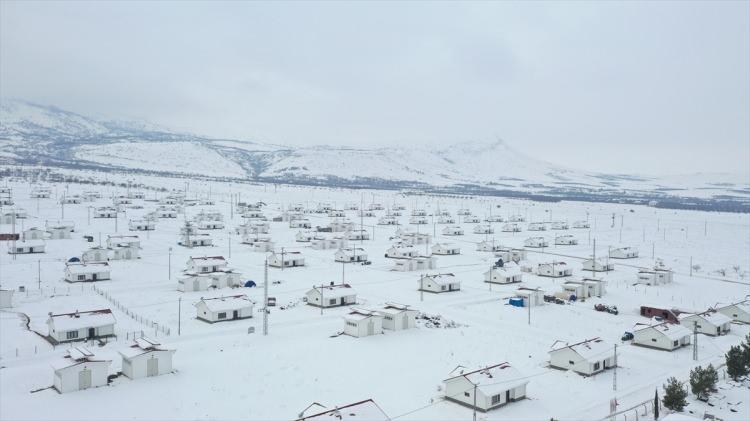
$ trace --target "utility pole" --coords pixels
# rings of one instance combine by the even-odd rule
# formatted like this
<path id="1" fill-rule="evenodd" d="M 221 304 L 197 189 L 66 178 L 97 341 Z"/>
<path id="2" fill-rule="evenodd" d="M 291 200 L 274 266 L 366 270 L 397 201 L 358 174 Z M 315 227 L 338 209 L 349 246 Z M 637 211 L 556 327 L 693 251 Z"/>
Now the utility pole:
<path id="1" fill-rule="evenodd" d="M 474 386 L 473 397 L 473 421 L 476 421 L 477 414 L 476 411 L 477 407 L 476 406 L 476 399 L 477 385 L 475 382 Z"/>
<path id="2" fill-rule="evenodd" d="M 613 377 L 613 391 L 617 392 L 617 345 L 615 342 L 614 347 L 614 358 Z"/>
<path id="3" fill-rule="evenodd" d="M 282 247 L 281 250 L 281 269 L 283 272 L 284 266 L 284 247 Z"/>
<path id="4" fill-rule="evenodd" d="M 529 295 L 528 302 L 527 301 L 528 313 L 528 325 L 530 325 L 531 319 L 531 295 Z"/>
<path id="5" fill-rule="evenodd" d="M 694 321 L 693 338 L 693 359 L 694 361 L 698 361 L 698 334 L 697 321 Z"/>
<path id="6" fill-rule="evenodd" d="M 178 302 L 178 336 L 182 335 L 181 334 L 181 303 L 182 297 L 179 297 Z"/>
<path id="7" fill-rule="evenodd" d="M 39 258 L 38 260 L 38 284 L 40 292 L 41 290 L 41 267 L 40 263 L 41 261 Z"/>
<path id="8" fill-rule="evenodd" d="M 172 247 L 169 247 L 168 252 L 168 280 L 171 280 L 171 259 Z"/>
<path id="9" fill-rule="evenodd" d="M 690 260 L 690 277 L 692 277 L 693 273 L 693 260 L 691 255 Z"/>
<path id="10" fill-rule="evenodd" d="M 263 335 L 266 336 L 268 335 L 268 317 L 269 313 L 268 306 L 268 262 L 266 257 L 264 265 L 264 290 L 263 323 Z"/>

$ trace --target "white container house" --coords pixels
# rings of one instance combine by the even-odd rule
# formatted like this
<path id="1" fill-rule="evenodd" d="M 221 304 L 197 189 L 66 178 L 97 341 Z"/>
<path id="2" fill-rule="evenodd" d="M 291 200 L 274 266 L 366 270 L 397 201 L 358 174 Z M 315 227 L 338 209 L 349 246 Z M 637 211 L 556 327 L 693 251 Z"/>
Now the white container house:
<path id="1" fill-rule="evenodd" d="M 577 221 L 573 222 L 572 227 L 575 229 L 586 229 L 590 228 L 590 224 L 588 221 L 582 220 Z"/>
<path id="2" fill-rule="evenodd" d="M 114 326 L 116 322 L 115 318 L 110 309 L 100 309 L 102 310 L 80 311 L 76 311 L 72 313 L 56 314 L 50 313 L 47 321 L 48 331 L 48 337 L 52 343 L 58 343 L 90 340 L 114 336 Z"/>
<path id="3" fill-rule="evenodd" d="M 313 239 L 310 243 L 311 248 L 317 250 L 338 249 L 346 247 L 347 243 L 346 239 L 342 237 L 332 237 L 328 238 Z"/>
<path id="4" fill-rule="evenodd" d="M 309 219 L 293 219 L 289 221 L 289 227 L 291 228 L 295 228 L 308 229 L 312 228 L 312 225 Z"/>
<path id="5" fill-rule="evenodd" d="M 667 322 L 651 325 L 643 324 L 637 324 L 634 328 L 632 332 L 634 336 L 632 344 L 664 350 L 671 351 L 690 344 L 692 332 L 679 324 L 674 324 Z"/>
<path id="6" fill-rule="evenodd" d="M 493 241 L 489 241 L 485 240 L 486 241 L 482 241 L 477 244 L 477 251 L 486 252 L 495 252 L 501 249 L 503 247 L 499 244 L 497 244 Z"/>
<path id="7" fill-rule="evenodd" d="M 572 269 L 569 268 L 565 262 L 556 262 L 555 261 L 548 263 L 542 263 L 537 266 L 537 275 L 541 276 L 557 278 L 563 277 L 572 276 Z"/>
<path id="8" fill-rule="evenodd" d="M 482 224 L 474 227 L 473 232 L 476 234 L 492 234 L 494 233 L 494 229 L 489 225 Z"/>
<path id="9" fill-rule="evenodd" d="M 522 282 L 522 273 L 518 267 L 514 265 L 515 266 L 506 266 L 499 268 L 494 268 L 484 273 L 484 282 L 499 284 L 505 284 L 518 283 Z"/>
<path id="10" fill-rule="evenodd" d="M 0 289 L 0 309 L 5 308 L 11 308 L 13 305 L 13 298 L 14 290 Z"/>
<path id="11" fill-rule="evenodd" d="M 366 230 L 353 230 L 346 233 L 346 239 L 352 241 L 365 241 L 370 240 L 370 233 Z"/>
<path id="12" fill-rule="evenodd" d="M 334 256 L 334 260 L 341 263 L 364 262 L 368 260 L 368 256 L 363 248 L 351 247 L 353 248 L 344 248 L 337 250 Z"/>
<path id="13" fill-rule="evenodd" d="M 587 259 L 582 262 L 582 270 L 586 271 L 601 272 L 606 272 L 614 270 L 614 264 L 610 263 L 603 259 L 596 259 L 596 261 L 593 259 Z"/>
<path id="14" fill-rule="evenodd" d="M 715 311 L 728 317 L 737 322 L 748 324 L 750 324 L 750 300 L 746 300 L 730 304 L 719 304 L 714 307 Z"/>
<path id="15" fill-rule="evenodd" d="M 550 367 L 566 370 L 571 370 L 585 376 L 590 376 L 603 371 L 608 368 L 612 368 L 615 364 L 614 348 L 599 338 L 594 338 L 570 345 L 558 341 L 554 343 L 550 352 Z"/>
<path id="16" fill-rule="evenodd" d="M 419 255 L 419 253 L 415 248 L 411 246 L 399 245 L 395 245 L 388 249 L 385 254 L 385 258 L 392 258 L 399 259 L 404 258 L 415 257 Z"/>
<path id="17" fill-rule="evenodd" d="M 328 308 L 331 307 L 344 306 L 356 304 L 357 298 L 356 291 L 348 284 L 335 284 L 331 283 L 330 285 L 313 286 L 310 290 L 306 292 L 305 297 L 306 303 L 311 306 Z"/>
<path id="18" fill-rule="evenodd" d="M 554 230 L 568 230 L 569 226 L 567 222 L 560 221 L 556 221 L 551 223 L 551 229 Z"/>
<path id="19" fill-rule="evenodd" d="M 299 418 L 295 421 L 355 421 L 359 420 L 364 421 L 391 421 L 391 419 L 371 398 L 363 401 L 341 406 L 337 406 L 333 409 L 322 412 L 309 415 L 299 414 Z"/>
<path id="20" fill-rule="evenodd" d="M 673 282 L 673 271 L 669 269 L 665 268 L 661 268 L 657 267 L 652 269 L 643 269 L 639 270 L 636 283 L 640 284 L 651 285 L 661 285 Z"/>
<path id="21" fill-rule="evenodd" d="M 457 236 L 464 235 L 464 229 L 459 226 L 449 226 L 444 228 L 443 227 L 442 233 L 443 235 L 450 236 Z"/>
<path id="22" fill-rule="evenodd" d="M 448 243 L 436 243 L 431 247 L 432 254 L 439 255 L 460 255 L 460 247 L 456 245 Z"/>
<path id="23" fill-rule="evenodd" d="M 446 399 L 483 412 L 489 411 L 526 397 L 526 387 L 529 380 L 507 363 L 501 363 L 477 370 L 465 373 L 443 380 Z"/>
<path id="24" fill-rule="evenodd" d="M 163 347 L 160 343 L 147 337 L 143 337 L 135 340 L 133 344 L 129 347 L 119 351 L 122 357 L 122 374 L 129 378 L 134 379 L 148 377 L 153 377 L 171 373 L 173 369 L 172 361 L 175 350 Z"/>
<path id="25" fill-rule="evenodd" d="M 614 248 L 610 250 L 609 257 L 616 259 L 626 259 L 637 258 L 639 254 L 638 249 L 634 247 L 623 247 L 619 248 Z"/>
<path id="26" fill-rule="evenodd" d="M 522 287 L 515 290 L 515 295 L 523 299 L 524 307 L 532 306 L 533 307 L 537 306 L 544 305 L 544 291 L 539 288 L 528 288 Z"/>
<path id="27" fill-rule="evenodd" d="M 272 267 L 281 268 L 300 267 L 305 266 L 305 260 L 300 252 L 289 252 L 279 253 L 273 252 L 268 259 L 268 265 Z"/>
<path id="28" fill-rule="evenodd" d="M 454 274 L 450 273 L 443 273 L 445 274 L 421 275 L 419 282 L 419 290 L 427 292 L 439 293 L 456 291 L 460 291 L 460 281 L 456 280 Z"/>
<path id="29" fill-rule="evenodd" d="M 481 219 L 477 216 L 472 215 L 468 215 L 464 217 L 462 221 L 464 223 L 477 224 L 481 222 Z"/>
<path id="30" fill-rule="evenodd" d="M 129 231 L 154 231 L 157 225 L 152 221 L 144 220 L 130 220 L 128 224 Z"/>
<path id="31" fill-rule="evenodd" d="M 549 245 L 548 241 L 543 237 L 529 237 L 531 238 L 527 238 L 524 242 L 524 247 L 531 248 L 541 248 L 548 247 Z"/>
<path id="32" fill-rule="evenodd" d="M 680 324 L 691 330 L 695 327 L 699 333 L 705 334 L 711 336 L 717 336 L 725 334 L 729 332 L 731 328 L 732 319 L 724 314 L 715 312 L 706 312 L 704 313 L 682 313 L 678 315 L 678 317 Z"/>
<path id="33" fill-rule="evenodd" d="M 379 225 L 399 225 L 399 222 L 397 218 L 393 216 L 384 216 L 380 218 L 379 219 L 377 223 Z"/>
<path id="34" fill-rule="evenodd" d="M 504 263 L 511 262 L 518 263 L 523 260 L 526 260 L 527 256 L 526 250 L 520 249 L 505 248 L 499 247 L 495 252 L 495 257 L 502 259 Z"/>
<path id="35" fill-rule="evenodd" d="M 578 244 L 578 240 L 572 235 L 567 234 L 569 235 L 564 235 L 556 236 L 554 241 L 556 245 L 576 245 Z"/>
<path id="36" fill-rule="evenodd" d="M 533 222 L 528 224 L 527 230 L 530 231 L 546 231 L 546 224 L 542 222 Z"/>
<path id="37" fill-rule="evenodd" d="M 23 231 L 21 238 L 22 238 L 22 241 L 35 240 L 43 240 L 46 232 L 35 227 L 31 227 Z"/>
<path id="38" fill-rule="evenodd" d="M 111 364 L 111 360 L 98 359 L 91 351 L 84 347 L 75 347 L 68 350 L 66 356 L 62 359 L 52 364 L 54 372 L 53 387 L 60 393 L 67 393 L 97 387 L 106 386 L 108 383 L 109 369 Z"/>
<path id="39" fill-rule="evenodd" d="M 49 235 L 48 239 L 52 240 L 63 239 L 70 239 L 72 230 L 65 226 L 52 226 L 47 228 L 47 232 Z"/>
<path id="40" fill-rule="evenodd" d="M 416 324 L 416 318 L 418 311 L 409 307 L 411 306 L 395 303 L 386 303 L 385 306 L 377 311 L 383 316 L 382 328 L 388 330 L 402 330 L 414 328 Z"/>
<path id="41" fill-rule="evenodd" d="M 106 240 L 106 244 L 108 248 L 121 247 L 125 247 L 140 248 L 140 238 L 136 235 L 109 235 Z"/>
<path id="42" fill-rule="evenodd" d="M 344 334 L 345 334 L 355 337 L 361 337 L 374 335 L 383 333 L 383 316 L 377 312 L 373 311 L 358 309 L 353 309 L 349 313 L 343 316 L 344 322 Z"/>
<path id="43" fill-rule="evenodd" d="M 239 295 L 210 298 L 201 298 L 198 302 L 193 305 L 196 307 L 196 315 L 197 319 L 211 323 L 244 319 L 253 317 L 254 302 L 249 299 L 245 294 Z"/>
<path id="44" fill-rule="evenodd" d="M 111 279 L 111 273 L 109 264 L 106 262 L 99 263 L 66 263 L 64 280 L 71 283 L 78 282 L 91 282 L 102 281 Z"/>
<path id="45" fill-rule="evenodd" d="M 299 231 L 295 236 L 295 241 L 298 242 L 310 242 L 315 239 L 319 238 L 315 232 L 309 231 Z"/>
<path id="46" fill-rule="evenodd" d="M 517 223 L 507 223 L 502 226 L 501 230 L 504 232 L 520 232 L 522 231 L 522 227 Z"/>
<path id="47" fill-rule="evenodd" d="M 97 208 L 94 212 L 94 218 L 117 218 L 117 213 L 118 213 L 116 209 L 108 207 L 100 207 L 102 208 Z"/>
<path id="48" fill-rule="evenodd" d="M 198 229 L 203 230 L 219 230 L 224 229 L 225 225 L 222 221 L 210 220 L 200 220 L 197 224 Z"/>
<path id="49" fill-rule="evenodd" d="M 20 242 L 16 242 L 14 247 L 12 242 L 8 242 L 8 254 L 30 254 L 45 253 L 45 243 L 38 241 L 32 241 L 26 242 L 22 241 Z"/>
<path id="50" fill-rule="evenodd" d="M 436 264 L 437 262 L 436 258 L 428 256 L 416 256 L 418 257 L 413 257 L 397 259 L 394 259 L 394 266 L 392 270 L 399 271 L 411 271 L 428 270 L 436 268 Z"/>

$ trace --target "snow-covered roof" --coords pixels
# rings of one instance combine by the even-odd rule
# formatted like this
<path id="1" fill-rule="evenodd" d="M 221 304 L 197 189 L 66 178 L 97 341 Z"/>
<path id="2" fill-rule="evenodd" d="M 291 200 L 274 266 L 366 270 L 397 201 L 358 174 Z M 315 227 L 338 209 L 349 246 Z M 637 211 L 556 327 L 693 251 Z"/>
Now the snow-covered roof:
<path id="1" fill-rule="evenodd" d="M 476 384 L 479 389 L 486 395 L 494 395 L 502 392 L 522 385 L 528 383 L 528 380 L 524 379 L 520 372 L 506 362 L 449 378 L 444 381 L 448 381 L 459 377 L 463 377 L 473 384 Z"/>
<path id="2" fill-rule="evenodd" d="M 56 331 L 69 331 L 87 328 L 105 326 L 115 324 L 116 321 L 110 309 L 102 309 L 89 311 L 60 314 L 50 314 L 49 317 L 53 323 Z"/>
<path id="3" fill-rule="evenodd" d="M 323 291 L 322 292 L 322 296 L 327 299 L 341 298 L 348 296 L 355 295 L 356 291 L 348 284 L 339 284 L 337 285 L 329 285 L 320 287 L 318 286 L 314 286 L 313 289 L 319 292 Z"/>
<path id="4" fill-rule="evenodd" d="M 679 320 L 683 320 L 690 317 L 695 316 L 702 318 L 713 325 L 717 326 L 732 322 L 731 318 L 721 313 L 715 312 L 708 312 L 699 314 L 689 313 L 681 313 L 678 317 Z"/>
<path id="5" fill-rule="evenodd" d="M 424 276 L 424 277 L 428 277 L 433 279 L 436 283 L 441 284 L 454 282 L 455 280 L 455 275 L 451 273 L 441 273 L 443 274 L 425 275 Z"/>
<path id="6" fill-rule="evenodd" d="M 54 370 L 58 370 L 67 368 L 86 362 L 111 362 L 108 360 L 103 360 L 97 359 L 93 352 L 92 352 L 83 346 L 79 346 L 68 349 L 66 356 L 61 359 L 56 361 L 51 364 Z"/>
<path id="7" fill-rule="evenodd" d="M 110 269 L 108 262 L 98 262 L 96 263 L 70 263 L 66 265 L 66 271 L 74 275 L 83 274 L 94 273 Z"/>
<path id="8" fill-rule="evenodd" d="M 146 337 L 142 337 L 135 340 L 131 346 L 119 351 L 122 356 L 128 359 L 153 351 L 174 351 L 161 346 L 161 343 L 152 339 Z"/>
<path id="9" fill-rule="evenodd" d="M 243 293 L 242 295 L 226 296 L 211 298 L 202 298 L 196 305 L 203 302 L 211 312 L 225 311 L 238 310 L 252 306 L 255 303 L 246 296 Z"/>
<path id="10" fill-rule="evenodd" d="M 691 331 L 681 325 L 665 322 L 653 325 L 643 324 L 637 324 L 634 328 L 634 332 L 640 331 L 645 329 L 652 328 L 661 333 L 672 340 L 677 340 L 687 336 L 691 335 Z"/>
<path id="11" fill-rule="evenodd" d="M 195 265 L 202 266 L 210 266 L 215 265 L 226 264 L 226 259 L 222 256 L 206 256 L 202 257 L 190 257 L 190 259 Z"/>
<path id="12" fill-rule="evenodd" d="M 554 352 L 563 349 L 568 348 L 577 353 L 584 359 L 591 359 L 604 356 L 609 353 L 614 353 L 613 349 L 604 341 L 597 337 L 574 344 L 570 345 L 565 344 L 561 346 L 553 346 L 553 349 L 549 352 Z"/>
<path id="13" fill-rule="evenodd" d="M 367 319 L 371 317 L 380 317 L 380 315 L 375 311 L 366 310 L 362 309 L 354 309 L 347 314 L 343 316 L 345 320 L 357 322 L 363 320 Z"/>
<path id="14" fill-rule="evenodd" d="M 354 421 L 389 421 L 390 419 L 372 399 L 362 401 L 339 407 L 316 414 L 300 417 L 298 421 L 314 420 L 317 421 L 321 420 L 332 421 L 345 421 L 349 420 Z"/>

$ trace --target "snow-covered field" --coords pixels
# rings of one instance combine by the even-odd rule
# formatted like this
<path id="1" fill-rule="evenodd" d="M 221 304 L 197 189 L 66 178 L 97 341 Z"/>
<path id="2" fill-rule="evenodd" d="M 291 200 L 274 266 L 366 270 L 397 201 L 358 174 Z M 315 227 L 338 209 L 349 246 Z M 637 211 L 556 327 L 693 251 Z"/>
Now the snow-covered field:
<path id="1" fill-rule="evenodd" d="M 615 397 L 622 411 L 653 398 L 654 390 L 673 375 L 685 381 L 692 366 L 723 363 L 723 353 L 750 331 L 747 325 L 734 324 L 728 335 L 717 337 L 699 336 L 698 361 L 694 361 L 690 346 L 668 353 L 620 342 L 619 338 L 637 322 L 648 322 L 638 312 L 641 304 L 654 303 L 701 311 L 717 303 L 743 300 L 750 292 L 750 215 L 666 210 L 637 206 L 565 202 L 552 204 L 494 198 L 403 196 L 395 192 L 189 182 L 187 198 L 210 198 L 216 205 L 187 207 L 177 219 L 158 219 L 155 232 L 129 233 L 127 222 L 153 210 L 167 193 L 145 190 L 147 200 L 135 200 L 143 209 L 125 208 L 117 220 L 89 218 L 89 207 L 112 205 L 112 196 L 126 194 L 126 189 L 107 186 L 46 184 L 54 191 L 51 199 L 29 199 L 32 184 L 4 180 L 13 190 L 16 208 L 26 209 L 30 218 L 17 220 L 16 231 L 66 221 L 76 223 L 72 240 L 46 240 L 46 254 L 10 256 L 4 248 L 0 254 L 0 283 L 4 289 L 16 289 L 13 308 L 0 311 L 0 419 L 228 419 L 291 420 L 314 401 L 331 408 L 371 398 L 394 420 L 470 420 L 472 410 L 442 399 L 441 383 L 457 365 L 472 369 L 508 361 L 529 380 L 527 398 L 477 416 L 481 420 L 604 419 Z M 262 335 L 262 317 L 212 324 L 196 320 L 193 304 L 201 298 L 244 293 L 262 306 L 264 253 L 251 252 L 231 230 L 243 220 L 230 204 L 232 198 L 245 202 L 265 202 L 264 214 L 270 219 L 297 202 L 312 210 L 322 201 L 342 209 L 346 203 L 404 204 L 401 229 L 418 230 L 408 223 L 411 209 L 448 210 L 467 234 L 448 238 L 429 215 L 419 231 L 437 235 L 431 242 L 451 242 L 461 247 L 460 256 L 437 256 L 437 268 L 428 273 L 453 273 L 461 282 L 461 291 L 439 294 L 417 292 L 418 272 L 395 272 L 392 260 L 383 257 L 398 227 L 375 225 L 385 210 L 362 220 L 354 210 L 346 211 L 348 218 L 371 233 L 372 240 L 349 242 L 365 248 L 372 265 L 334 263 L 334 250 L 315 250 L 294 240 L 298 230 L 283 222 L 271 222 L 270 234 L 279 250 L 303 252 L 306 267 L 269 270 L 269 295 L 278 299 L 269 316 L 269 335 Z M 122 369 L 118 351 L 129 345 L 132 332 L 140 331 L 176 349 L 173 374 L 137 380 L 117 376 L 109 386 L 62 394 L 46 388 L 53 384 L 52 364 L 65 354 L 67 345 L 55 347 L 25 327 L 24 315 L 30 318 L 29 328 L 45 335 L 47 313 L 109 308 L 115 313 L 117 338 L 102 346 L 88 346 L 99 356 L 112 360 L 111 375 Z M 640 249 L 640 258 L 614 261 L 615 271 L 598 275 L 608 282 L 604 297 L 562 305 L 548 304 L 527 310 L 506 304 L 518 286 L 540 287 L 550 294 L 560 290 L 563 281 L 524 273 L 522 284 L 490 286 L 482 277 L 496 259 L 492 253 L 476 251 L 477 243 L 486 240 L 517 248 L 530 236 L 545 236 L 551 245 L 543 250 L 528 249 L 528 264 L 565 261 L 573 270 L 573 280 L 582 278 L 581 261 L 591 255 L 595 239 L 597 256 L 606 256 L 609 247 L 634 246 Z M 401 303 L 456 323 L 456 328 L 434 328 L 418 322 L 417 328 L 358 338 L 342 335 L 347 307 L 320 310 L 301 301 L 312 285 L 343 280 L 357 291 L 358 308 L 375 308 L 387 302 Z M 65 261 L 114 234 L 138 234 L 141 240 L 140 260 L 111 262 L 113 280 L 72 285 L 62 280 Z M 549 368 L 548 350 L 557 339 L 572 343 L 596 337 L 618 346 L 617 391 L 613 390 L 614 369 L 589 377 Z M 177 280 L 190 256 L 221 255 L 248 280 L 254 280 L 260 287 L 182 293 L 177 290 Z M 227 228 L 211 232 L 215 247 L 190 249 L 176 245 L 181 225 L 202 210 L 220 210 Z M 690 408 L 698 415 L 708 412 L 724 419 L 748 419 L 750 410 L 747 387 L 731 389 L 726 382 L 709 408 L 692 401 Z M 524 215 L 523 232 L 506 233 L 494 222 L 495 234 L 473 234 L 475 224 L 461 223 L 456 211 L 467 207 L 477 217 Z M 652 267 L 657 257 L 675 271 L 674 283 L 655 287 L 634 284 L 639 267 Z M 558 231 L 526 232 L 527 222 L 587 220 L 592 228 Z M 54 198 L 97 189 L 104 196 L 96 202 L 61 206 Z M 136 181 L 169 189 L 186 188 L 185 180 L 141 177 Z M 553 246 L 555 233 L 575 235 L 579 245 Z M 593 310 L 596 302 L 618 306 L 619 316 Z M 332 220 L 324 214 L 309 213 L 311 224 L 325 226 Z M 636 409 L 624 413 L 619 419 L 634 419 Z M 0 225 L 0 233 L 12 232 L 11 225 Z M 83 235 L 94 236 L 94 244 L 83 241 Z M 429 253 L 429 246 L 419 245 L 420 252 Z"/>

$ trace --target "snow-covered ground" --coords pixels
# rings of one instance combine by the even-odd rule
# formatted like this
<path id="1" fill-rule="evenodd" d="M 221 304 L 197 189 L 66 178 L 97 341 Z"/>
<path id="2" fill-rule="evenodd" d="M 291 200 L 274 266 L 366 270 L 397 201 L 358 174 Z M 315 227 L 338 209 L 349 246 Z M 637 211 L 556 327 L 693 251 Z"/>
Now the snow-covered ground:
<path id="1" fill-rule="evenodd" d="M 46 240 L 47 252 L 39 255 L 0 255 L 0 285 L 16 291 L 13 308 L 0 312 L 0 419 L 293 419 L 313 401 L 332 408 L 372 397 L 393 420 L 469 420 L 472 410 L 442 399 L 441 383 L 457 365 L 471 369 L 507 361 L 529 379 L 528 398 L 479 415 L 478 419 L 603 419 L 609 414 L 611 398 L 617 398 L 620 411 L 649 400 L 670 375 L 686 380 L 691 366 L 722 363 L 724 352 L 748 333 L 748 326 L 733 324 L 730 334 L 718 337 L 699 336 L 699 361 L 694 361 L 689 347 L 671 353 L 633 346 L 619 340 L 635 323 L 648 321 L 637 313 L 641 304 L 656 303 L 702 311 L 718 302 L 739 301 L 750 292 L 750 215 L 666 210 L 639 206 L 566 202 L 552 204 L 494 198 L 405 196 L 392 192 L 243 184 L 188 182 L 188 196 L 214 199 L 216 205 L 188 207 L 177 219 L 157 221 L 156 232 L 141 233 L 141 258 L 135 261 L 112 261 L 112 280 L 85 285 L 62 282 L 64 262 L 114 233 L 127 234 L 127 220 L 140 218 L 168 193 L 146 190 L 147 200 L 134 201 L 144 209 L 125 208 L 117 220 L 88 218 L 89 208 L 110 205 L 113 195 L 125 194 L 127 189 L 108 186 L 47 184 L 54 191 L 51 199 L 29 199 L 31 184 L 9 180 L 17 208 L 26 209 L 30 218 L 18 221 L 15 232 L 64 220 L 76 223 L 72 240 Z M 419 231 L 437 235 L 433 242 L 450 242 L 462 247 L 459 256 L 437 256 L 437 268 L 429 273 L 453 273 L 461 282 L 461 291 L 441 294 L 418 293 L 417 284 L 421 272 L 392 272 L 393 261 L 384 257 L 397 228 L 376 225 L 379 216 L 359 219 L 355 211 L 347 211 L 348 218 L 370 232 L 374 239 L 362 242 L 372 265 L 334 263 L 334 250 L 315 250 L 293 240 L 299 229 L 290 229 L 287 222 L 269 222 L 277 250 L 302 251 L 307 265 L 301 269 L 269 269 L 269 295 L 277 298 L 278 305 L 270 310 L 268 336 L 262 336 L 262 314 L 243 320 L 212 324 L 196 320 L 193 304 L 200 299 L 244 292 L 261 306 L 264 254 L 252 252 L 231 229 L 243 220 L 230 206 L 231 196 L 243 202 L 265 201 L 264 213 L 269 219 L 296 202 L 313 209 L 322 201 L 342 209 L 345 203 L 404 204 L 407 209 L 399 219 L 402 229 L 418 230 L 408 223 L 411 209 L 450 210 L 467 235 L 455 237 L 441 236 L 442 224 L 419 225 Z M 117 340 L 92 348 L 98 355 L 112 360 L 111 374 L 121 370 L 119 350 L 129 345 L 131 332 L 142 331 L 176 349 L 173 374 L 135 381 L 119 376 L 109 386 L 61 395 L 47 387 L 53 383 L 52 363 L 60 359 L 67 346 L 54 347 L 25 327 L 24 316 L 30 317 L 29 328 L 45 335 L 47 313 L 111 308 L 117 320 Z M 561 281 L 525 273 L 522 284 L 502 286 L 483 283 L 483 274 L 496 259 L 491 253 L 475 251 L 478 242 L 485 240 L 520 248 L 527 237 L 540 235 L 550 239 L 550 248 L 528 251 L 529 264 L 564 261 L 573 268 L 573 279 L 582 278 L 581 260 L 590 256 L 596 239 L 596 256 L 606 256 L 609 246 L 634 246 L 640 249 L 640 258 L 614 262 L 616 270 L 601 276 L 608 282 L 606 296 L 563 305 L 548 304 L 530 309 L 508 306 L 507 299 L 518 286 L 541 287 L 550 294 L 560 290 Z M 419 323 L 417 328 L 361 338 L 340 335 L 347 308 L 319 310 L 301 301 L 312 285 L 343 280 L 357 291 L 359 308 L 376 308 L 386 302 L 406 303 L 421 311 L 456 323 L 458 327 L 436 328 Z M 548 367 L 548 349 L 557 340 L 575 342 L 598 336 L 618 347 L 617 391 L 613 391 L 613 369 L 588 378 Z M 223 255 L 245 280 L 254 280 L 261 287 L 181 293 L 176 282 L 190 256 Z M 461 223 L 455 212 L 466 207 L 482 219 L 491 215 L 524 215 L 528 222 L 590 220 L 591 229 L 510 233 L 500 232 L 501 223 L 492 223 L 496 234 L 472 234 L 474 224 Z M 215 247 L 187 249 L 176 245 L 180 226 L 203 209 L 223 212 L 226 229 L 212 232 Z M 674 283 L 657 287 L 633 286 L 639 267 L 651 267 L 657 257 L 676 271 Z M 750 398 L 737 405 L 697 408 L 725 419 L 747 419 L 750 415 Z M 94 203 L 59 206 L 54 196 L 98 189 L 104 196 Z M 133 181 L 160 188 L 185 189 L 186 180 L 132 175 Z M 555 234 L 574 234 L 579 245 L 553 247 Z M 593 310 L 596 302 L 619 306 L 619 316 Z M 324 214 L 310 213 L 311 224 L 325 226 L 331 220 Z M 94 244 L 83 241 L 84 234 L 94 236 Z M 0 232 L 11 232 L 11 225 L 0 225 Z"/>

